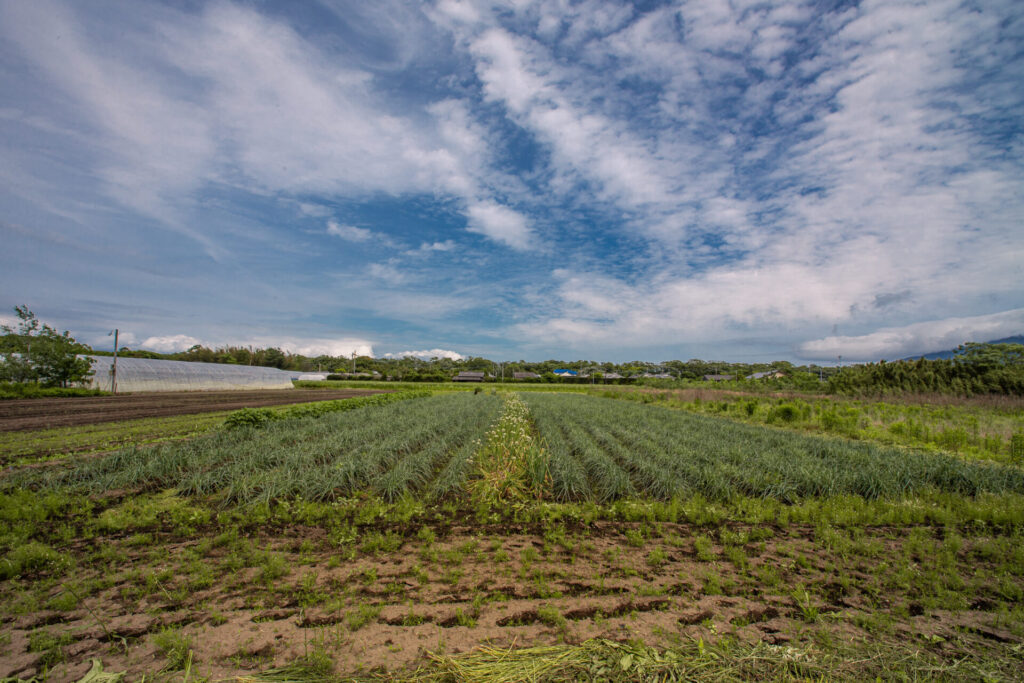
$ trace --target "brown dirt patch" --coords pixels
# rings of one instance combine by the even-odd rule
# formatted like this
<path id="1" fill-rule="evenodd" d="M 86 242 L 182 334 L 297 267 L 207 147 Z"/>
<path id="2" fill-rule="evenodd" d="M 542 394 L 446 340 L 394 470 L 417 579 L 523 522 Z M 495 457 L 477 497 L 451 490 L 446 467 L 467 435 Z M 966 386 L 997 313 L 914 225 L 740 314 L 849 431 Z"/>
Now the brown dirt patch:
<path id="1" fill-rule="evenodd" d="M 189 392 L 164 392 L 95 397 L 74 397 L 47 399 L 24 399 L 0 401 L 0 431 L 20 431 L 136 419 L 233 410 L 248 407 L 262 407 L 341 399 L 384 393 L 390 390 L 346 389 L 342 390 L 297 389 L 276 390 Z"/>
<path id="2" fill-rule="evenodd" d="M 44 653 L 28 650 L 32 633 L 72 634 L 51 674 L 55 680 L 74 679 L 92 656 L 102 659 L 107 670 L 127 670 L 132 678 L 158 671 L 167 661 L 154 642 L 161 631 L 176 628 L 194 650 L 194 673 L 216 679 L 285 664 L 317 648 L 333 657 L 340 672 L 408 669 L 424 662 L 426 652 L 460 653 L 484 644 L 501 647 L 577 643 L 589 638 L 638 639 L 661 648 L 700 637 L 707 643 L 725 635 L 741 642 L 792 643 L 802 639 L 874 640 L 905 646 L 908 641 L 954 656 L 968 648 L 983 654 L 1020 646 L 1022 638 L 998 623 L 996 614 L 969 608 L 953 612 L 920 605 L 913 586 L 904 592 L 886 588 L 889 572 L 859 573 L 860 559 L 831 555 L 814 541 L 815 529 L 795 526 L 776 531 L 770 540 L 742 545 L 747 564 L 738 567 L 722 544 L 713 539 L 710 560 L 695 539 L 714 538 L 715 530 L 674 524 L 647 525 L 601 523 L 566 527 L 560 535 L 540 530 L 438 525 L 433 528 L 439 540 L 427 544 L 416 537 L 416 529 L 394 528 L 404 539 L 397 550 L 370 555 L 332 545 L 323 529 L 311 527 L 251 530 L 232 542 L 210 543 L 219 530 L 211 529 L 192 539 L 175 538 L 169 529 L 155 533 L 151 545 L 131 545 L 116 535 L 77 550 L 75 581 L 96 582 L 85 602 L 65 611 L 41 608 L 61 593 L 62 585 L 25 579 L 1 583 L 0 599 L 15 610 L 34 589 L 38 607 L 5 620 L 0 627 L 8 642 L 0 656 L 0 676 L 31 677 L 42 670 Z M 902 557 L 902 539 L 889 528 L 867 530 L 889 562 Z M 964 551 L 962 567 L 953 570 L 970 577 L 980 565 Z M 648 534 L 641 547 L 631 545 L 624 531 L 642 529 Z"/>

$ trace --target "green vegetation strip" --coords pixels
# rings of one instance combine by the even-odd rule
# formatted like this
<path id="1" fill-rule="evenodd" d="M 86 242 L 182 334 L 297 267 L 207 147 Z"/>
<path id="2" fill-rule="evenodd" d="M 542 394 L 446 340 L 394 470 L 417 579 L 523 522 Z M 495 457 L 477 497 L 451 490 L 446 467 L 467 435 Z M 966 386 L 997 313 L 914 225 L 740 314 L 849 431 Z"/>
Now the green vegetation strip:
<path id="1" fill-rule="evenodd" d="M 111 455 L 83 462 L 65 471 L 14 472 L 0 483 L 5 490 L 26 485 L 98 494 L 111 489 L 145 490 L 174 489 L 184 494 L 216 497 L 225 503 L 267 502 L 287 497 L 320 500 L 344 497 L 368 490 L 389 500 L 416 491 L 437 498 L 461 490 L 475 446 L 474 441 L 497 416 L 501 404 L 497 396 L 453 394 L 367 407 L 363 410 L 327 413 L 318 418 L 273 421 L 256 428 L 245 428 L 210 434 L 182 444 L 166 444 L 144 449 L 130 448 Z"/>
<path id="2" fill-rule="evenodd" d="M 110 393 L 102 390 L 77 387 L 47 387 L 33 382 L 0 382 L 0 400 L 22 399 L 29 398 L 81 397 L 110 395 Z"/>
<path id="3" fill-rule="evenodd" d="M 969 458 L 1024 463 L 1024 457 L 1015 457 L 1013 449 L 1014 438 L 1024 439 L 1024 412 L 1015 400 L 993 400 L 989 406 L 979 399 L 961 405 L 936 396 L 937 404 L 904 403 L 897 400 L 873 401 L 811 396 L 763 397 L 741 393 L 686 391 L 643 391 L 627 388 L 601 390 L 600 396 L 661 405 L 750 423 L 813 433 L 822 433 L 878 443 L 907 446 L 923 450 L 953 452 Z"/>
<path id="4" fill-rule="evenodd" d="M 24 485 L 95 494 L 110 490 L 176 490 L 183 494 L 215 497 L 223 503 L 255 503 L 298 497 L 308 500 L 332 500 L 369 493 L 390 501 L 409 494 L 437 500 L 471 491 L 475 504 L 496 505 L 532 498 L 566 501 L 607 502 L 637 497 L 660 500 L 698 496 L 718 502 L 745 495 L 791 503 L 811 498 L 853 495 L 864 499 L 897 498 L 934 492 L 973 496 L 985 493 L 1024 493 L 1024 472 L 1020 468 L 970 462 L 940 453 L 922 454 L 841 439 L 795 434 L 647 405 L 575 395 L 527 394 L 525 399 L 459 392 L 376 405 L 372 396 L 363 409 L 324 413 L 317 418 L 276 420 L 199 437 L 187 443 L 168 443 L 145 449 L 133 448 L 57 471 L 11 472 L 0 484 L 5 491 Z M 296 414 L 321 412 L 316 405 L 285 409 Z"/>
<path id="5" fill-rule="evenodd" d="M 317 416 L 325 414 L 432 395 L 430 391 L 420 389 L 415 391 L 408 391 L 345 399 L 279 406 L 140 419 L 26 431 L 0 432 L 0 466 L 17 465 L 43 461 L 52 461 L 74 455 L 78 456 L 109 452 L 128 445 L 143 446 L 169 441 L 188 439 L 226 427 L 230 429 L 246 426 L 260 426 L 273 421 Z"/>
<path id="6" fill-rule="evenodd" d="M 664 500 L 697 494 L 716 500 L 726 500 L 740 494 L 790 502 L 809 497 L 854 494 L 869 499 L 910 495 L 931 489 L 972 496 L 984 492 L 1024 492 L 1024 471 L 1014 467 L 968 462 L 943 454 L 922 454 L 840 439 L 800 435 L 670 410 L 656 405 L 647 406 L 592 397 L 534 394 L 525 399 L 549 451 L 552 495 L 561 500 L 607 500 L 637 494 Z"/>
<path id="7" fill-rule="evenodd" d="M 129 444 L 140 446 L 172 440 L 191 438 L 221 428 L 228 411 L 194 414 L 62 427 L 28 431 L 0 432 L 0 465 L 5 466 L 60 459 L 72 455 L 87 455 L 110 451 Z"/>
<path id="8" fill-rule="evenodd" d="M 300 418 L 317 417 L 331 413 L 352 410 L 369 406 L 379 406 L 415 398 L 420 398 L 432 395 L 431 390 L 415 390 L 381 394 L 328 401 L 298 404 L 284 407 L 270 408 L 244 408 L 230 413 L 225 421 L 225 426 L 230 429 L 245 427 L 259 427 L 274 421 Z"/>

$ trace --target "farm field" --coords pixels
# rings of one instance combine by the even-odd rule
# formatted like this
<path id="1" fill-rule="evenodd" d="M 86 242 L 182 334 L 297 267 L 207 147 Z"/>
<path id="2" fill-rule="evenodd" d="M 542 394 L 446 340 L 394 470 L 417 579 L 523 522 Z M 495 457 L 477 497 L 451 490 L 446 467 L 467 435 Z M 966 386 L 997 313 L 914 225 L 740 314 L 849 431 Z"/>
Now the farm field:
<path id="1" fill-rule="evenodd" d="M 860 440 L 796 433 L 643 402 L 567 393 L 501 393 L 482 390 L 423 396 L 314 417 L 278 420 L 46 467 L 13 468 L 0 476 L 0 600 L 7 608 L 0 624 L 0 676 L 78 680 L 98 658 L 106 669 L 149 680 L 333 680 L 329 676 L 381 680 L 651 680 L 824 679 L 1016 680 L 1024 641 L 1024 472 L 1019 466 Z"/>
<path id="2" fill-rule="evenodd" d="M 96 397 L 17 399 L 0 401 L 0 432 L 30 430 L 72 425 L 84 425 L 123 420 L 235 410 L 246 407 L 259 407 L 348 398 L 382 392 L 387 390 L 378 388 L 373 390 L 357 389 L 321 390 L 316 391 L 302 390 L 181 392 L 145 393 Z"/>
<path id="3" fill-rule="evenodd" d="M 935 452 L 952 452 L 961 456 L 1007 463 L 1014 460 L 1013 439 L 1017 435 L 1018 459 L 1024 459 L 1024 397 L 1005 395 L 962 397 L 940 394 L 895 396 L 871 399 L 791 391 L 774 391 L 756 384 L 742 391 L 710 387 L 630 386 L 572 384 L 562 385 L 536 384 L 498 384 L 488 387 L 500 392 L 541 393 L 577 393 L 659 405 L 784 430 L 836 436 Z M 380 383 L 347 381 L 297 382 L 302 388 L 372 388 Z M 472 386 L 444 384 L 389 383 L 388 388 L 400 389 L 467 390 Z"/>
<path id="4" fill-rule="evenodd" d="M 1013 396 L 984 396 L 960 398 L 943 395 L 897 397 L 873 400 L 787 392 L 768 394 L 748 394 L 732 391 L 701 389 L 655 389 L 627 390 L 612 388 L 590 393 L 627 400 L 650 402 L 692 412 L 777 428 L 904 446 L 925 450 L 954 452 L 964 457 L 1009 462 L 1013 460 L 1013 441 L 1015 434 L 1021 444 L 1017 449 L 1024 449 L 1024 398 Z"/>

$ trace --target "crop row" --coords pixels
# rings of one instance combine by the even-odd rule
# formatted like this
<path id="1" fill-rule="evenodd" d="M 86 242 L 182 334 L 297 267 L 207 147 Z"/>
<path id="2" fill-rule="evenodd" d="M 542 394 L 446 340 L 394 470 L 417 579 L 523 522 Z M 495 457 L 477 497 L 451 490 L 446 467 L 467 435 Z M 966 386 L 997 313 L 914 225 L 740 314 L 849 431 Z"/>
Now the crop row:
<path id="1" fill-rule="evenodd" d="M 212 495 L 226 502 L 263 502 L 296 496 L 309 500 L 323 500 L 353 495 L 368 490 L 391 500 L 410 490 L 437 498 L 462 489 L 479 437 L 496 418 L 502 405 L 499 398 L 486 395 L 458 394 L 416 399 L 307 419 L 272 422 L 260 428 L 235 429 L 186 442 L 142 449 L 126 449 L 104 458 L 84 462 L 69 470 L 35 476 L 31 473 L 7 479 L 6 485 L 26 484 L 96 493 L 111 490 L 157 490 L 173 488 L 184 494 Z"/>
<path id="2" fill-rule="evenodd" d="M 609 500 L 639 494 L 661 499 L 697 493 L 722 501 L 738 494 L 792 501 L 805 497 L 855 494 L 866 498 L 897 497 L 932 489 L 972 496 L 984 492 L 1024 492 L 1024 473 L 1019 468 L 969 462 L 944 454 L 926 454 L 841 439 L 803 435 L 681 412 L 654 405 L 642 405 L 593 397 L 534 394 L 525 399 L 548 450 L 552 491 L 556 498 Z"/>
<path id="3" fill-rule="evenodd" d="M 267 502 L 284 498 L 328 500 L 370 493 L 391 501 L 408 493 L 424 499 L 481 497 L 483 492 L 516 491 L 550 499 L 608 501 L 639 497 L 664 500 L 697 494 L 713 500 L 728 500 L 739 495 L 793 502 L 801 499 L 854 494 L 866 499 L 892 498 L 932 491 L 972 496 L 982 493 L 1024 493 L 1024 472 L 1020 468 L 966 461 L 944 454 L 926 454 L 841 439 L 804 435 L 689 413 L 658 406 L 576 395 L 532 393 L 506 400 L 489 394 L 458 393 L 438 395 L 302 419 L 274 421 L 259 427 L 244 427 L 158 447 L 126 449 L 106 457 L 84 461 L 69 469 L 49 469 L 8 474 L 0 482 L 0 490 L 23 486 L 88 493 L 170 489 L 232 503 Z M 494 502 L 510 499 L 503 493 Z"/>

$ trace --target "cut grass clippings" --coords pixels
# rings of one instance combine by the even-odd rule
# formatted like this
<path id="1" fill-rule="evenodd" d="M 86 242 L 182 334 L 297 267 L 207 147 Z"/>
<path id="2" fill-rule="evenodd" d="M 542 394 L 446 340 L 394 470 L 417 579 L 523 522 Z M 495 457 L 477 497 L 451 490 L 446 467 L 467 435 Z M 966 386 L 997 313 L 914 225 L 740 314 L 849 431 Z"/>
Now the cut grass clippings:
<path id="1" fill-rule="evenodd" d="M 332 681 L 389 681 L 393 683 L 567 683 L 575 681 L 606 681 L 612 683 L 688 681 L 694 683 L 762 680 L 787 681 L 932 680 L 936 681 L 1009 679 L 1014 673 L 1009 669 L 994 671 L 992 661 L 980 661 L 967 652 L 949 664 L 924 649 L 908 653 L 860 641 L 826 651 L 810 644 L 776 645 L 762 641 L 743 645 L 727 637 L 706 643 L 703 638 L 691 639 L 675 647 L 660 649 L 635 641 L 621 642 L 601 638 L 587 640 L 579 644 L 511 648 L 480 647 L 468 653 L 449 655 L 427 652 L 428 662 L 411 673 L 378 673 L 356 678 L 336 676 L 302 662 L 235 679 L 240 683 L 287 682 L 298 683 L 328 683 Z"/>

